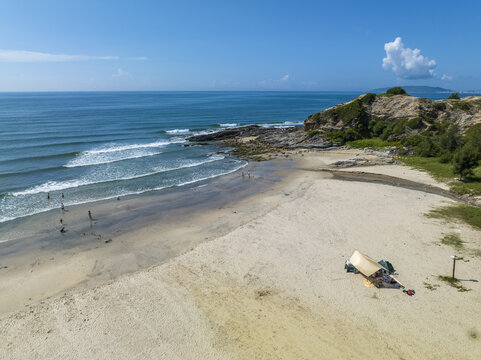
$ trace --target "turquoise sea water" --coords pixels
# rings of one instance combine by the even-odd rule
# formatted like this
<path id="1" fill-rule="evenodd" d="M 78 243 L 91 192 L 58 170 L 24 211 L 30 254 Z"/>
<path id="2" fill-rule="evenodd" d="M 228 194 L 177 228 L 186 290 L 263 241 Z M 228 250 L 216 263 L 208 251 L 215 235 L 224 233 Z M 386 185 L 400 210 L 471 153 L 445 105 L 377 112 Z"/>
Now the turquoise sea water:
<path id="1" fill-rule="evenodd" d="M 202 146 L 187 146 L 186 137 L 230 127 L 251 124 L 267 126 L 300 126 L 305 118 L 310 114 L 356 97 L 361 93 L 333 92 L 96 92 L 88 93 L 0 93 L 0 223 L 60 207 L 62 202 L 67 206 L 190 184 L 194 184 L 235 171 L 246 165 L 243 161 L 232 156 L 216 145 Z M 427 97 L 441 98 L 447 95 L 423 94 Z"/>

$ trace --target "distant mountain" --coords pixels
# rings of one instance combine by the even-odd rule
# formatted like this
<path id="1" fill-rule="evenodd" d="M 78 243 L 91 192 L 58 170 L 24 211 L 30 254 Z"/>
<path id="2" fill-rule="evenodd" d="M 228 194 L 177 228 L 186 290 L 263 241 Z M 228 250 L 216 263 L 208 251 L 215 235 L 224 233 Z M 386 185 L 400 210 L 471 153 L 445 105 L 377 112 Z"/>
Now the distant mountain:
<path id="1" fill-rule="evenodd" d="M 399 86 L 402 87 L 407 93 L 411 94 L 420 93 L 453 93 L 454 91 L 452 90 L 439 87 L 423 86 Z M 370 90 L 370 92 L 377 93 L 384 93 L 391 87 L 387 87 L 383 88 L 380 88 L 372 90 Z"/>

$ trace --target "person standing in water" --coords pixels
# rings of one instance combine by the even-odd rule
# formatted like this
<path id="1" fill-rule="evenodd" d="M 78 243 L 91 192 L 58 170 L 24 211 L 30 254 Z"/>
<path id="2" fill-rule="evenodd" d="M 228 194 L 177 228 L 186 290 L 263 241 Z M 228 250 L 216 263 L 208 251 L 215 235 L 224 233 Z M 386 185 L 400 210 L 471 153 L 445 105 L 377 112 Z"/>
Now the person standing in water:
<path id="1" fill-rule="evenodd" d="M 50 194 L 48 191 L 47 195 L 47 199 L 50 200 Z"/>
<path id="2" fill-rule="evenodd" d="M 61 206 L 62 212 L 64 209 L 64 205 L 62 201 Z"/>
<path id="3" fill-rule="evenodd" d="M 90 209 L 88 212 L 89 220 L 92 221 L 93 220 L 92 215 Z"/>
<path id="4" fill-rule="evenodd" d="M 61 194 L 62 200 L 64 197 L 64 193 Z"/>

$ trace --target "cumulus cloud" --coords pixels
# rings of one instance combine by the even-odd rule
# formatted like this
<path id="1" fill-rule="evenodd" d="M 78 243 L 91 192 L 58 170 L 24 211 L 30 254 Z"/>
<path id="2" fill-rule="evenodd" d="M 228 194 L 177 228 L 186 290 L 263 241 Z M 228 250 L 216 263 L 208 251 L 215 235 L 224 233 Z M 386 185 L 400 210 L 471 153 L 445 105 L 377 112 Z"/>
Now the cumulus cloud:
<path id="1" fill-rule="evenodd" d="M 436 66 L 436 60 L 430 60 L 422 55 L 421 54 L 421 50 L 406 48 L 403 43 L 401 37 L 397 37 L 393 42 L 389 42 L 384 45 L 384 48 L 386 52 L 386 56 L 383 60 L 383 68 L 386 70 L 392 70 L 399 78 L 406 79 L 417 79 L 432 78 L 434 75 L 434 70 Z"/>
<path id="2" fill-rule="evenodd" d="M 118 60 L 121 58 L 117 56 L 101 56 L 79 55 L 55 54 L 45 53 L 32 51 L 18 50 L 4 50 L 0 49 L 0 62 L 26 63 L 41 62 L 67 62 L 78 61 L 101 60 Z M 142 57 L 135 58 L 129 58 L 126 60 L 145 60 L 148 58 Z"/>
<path id="3" fill-rule="evenodd" d="M 280 80 L 284 82 L 289 80 L 290 78 L 289 74 L 287 74 L 281 78 L 282 79 Z"/>
<path id="4" fill-rule="evenodd" d="M 448 81 L 454 80 L 453 79 L 453 77 L 449 75 L 445 74 L 443 74 L 441 78 L 441 80 Z"/>

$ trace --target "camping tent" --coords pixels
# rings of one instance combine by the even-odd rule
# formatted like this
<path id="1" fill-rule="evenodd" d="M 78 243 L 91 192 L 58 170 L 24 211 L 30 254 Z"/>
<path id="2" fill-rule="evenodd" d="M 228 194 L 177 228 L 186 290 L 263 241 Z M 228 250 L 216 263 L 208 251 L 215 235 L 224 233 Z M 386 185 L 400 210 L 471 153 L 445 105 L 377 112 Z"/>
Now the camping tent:
<path id="1" fill-rule="evenodd" d="M 379 270 L 383 268 L 382 266 L 368 256 L 361 253 L 355 250 L 349 261 L 357 270 L 363 274 L 368 277 L 375 273 Z"/>

